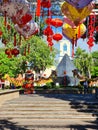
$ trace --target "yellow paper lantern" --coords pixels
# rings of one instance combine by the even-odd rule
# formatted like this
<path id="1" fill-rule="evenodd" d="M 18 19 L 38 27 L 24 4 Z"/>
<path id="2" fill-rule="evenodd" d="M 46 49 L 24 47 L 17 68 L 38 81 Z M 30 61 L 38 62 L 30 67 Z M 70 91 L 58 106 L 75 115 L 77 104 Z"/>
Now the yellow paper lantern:
<path id="1" fill-rule="evenodd" d="M 75 28 L 73 28 L 68 24 L 64 23 L 66 24 L 63 24 L 62 31 L 63 35 L 69 39 L 71 39 L 71 41 L 74 37 L 75 40 L 81 37 L 86 31 L 86 26 L 83 24 L 81 24 Z"/>
<path id="2" fill-rule="evenodd" d="M 78 26 L 80 22 L 81 21 L 89 15 L 94 7 L 95 6 L 91 3 L 87 6 L 86 6 L 83 8 L 82 9 L 76 8 L 70 4 L 66 2 L 65 2 L 61 5 L 61 9 L 62 13 L 72 21 L 73 21 L 76 26 Z"/>

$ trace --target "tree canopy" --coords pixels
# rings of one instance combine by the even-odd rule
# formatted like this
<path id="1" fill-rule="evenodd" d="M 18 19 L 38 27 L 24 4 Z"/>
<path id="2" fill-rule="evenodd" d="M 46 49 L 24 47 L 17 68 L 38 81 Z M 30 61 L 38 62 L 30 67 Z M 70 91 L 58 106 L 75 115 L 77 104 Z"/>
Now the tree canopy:
<path id="1" fill-rule="evenodd" d="M 3 21 L 4 23 L 4 19 L 2 17 L 0 18 L 2 25 L 2 27 L 0 27 L 3 33 L 2 38 L 2 45 L 3 44 L 4 44 L 4 48 L 2 49 L 0 49 L 0 73 L 3 75 L 7 73 L 8 74 L 11 76 L 16 76 L 19 72 L 24 73 L 28 67 L 28 66 L 34 70 L 36 71 L 40 71 L 41 69 L 45 69 L 45 68 L 50 66 L 54 64 L 54 60 L 56 53 L 56 49 L 53 48 L 53 49 L 51 52 L 47 44 L 43 39 L 42 36 L 36 35 L 31 36 L 29 39 L 23 39 L 25 38 L 21 37 L 21 46 L 20 43 L 20 34 L 16 32 L 15 28 L 14 30 L 14 26 L 11 22 L 11 20 L 9 23 L 10 29 L 7 29 L 7 26 L 4 26 Z M 12 58 L 7 58 L 9 57 L 5 54 L 5 50 L 11 48 L 9 49 L 17 48 L 19 51 L 19 55 L 15 56 L 12 56 Z M 16 34 L 16 46 L 14 46 L 14 34 Z M 5 43 L 3 43 L 5 40 L 7 42 Z"/>
<path id="2" fill-rule="evenodd" d="M 74 63 L 75 65 L 81 73 L 83 75 L 89 78 L 91 78 L 93 76 L 98 76 L 98 51 L 92 52 L 93 53 L 88 53 L 84 50 L 83 50 L 79 47 L 78 47 L 75 53 Z"/>

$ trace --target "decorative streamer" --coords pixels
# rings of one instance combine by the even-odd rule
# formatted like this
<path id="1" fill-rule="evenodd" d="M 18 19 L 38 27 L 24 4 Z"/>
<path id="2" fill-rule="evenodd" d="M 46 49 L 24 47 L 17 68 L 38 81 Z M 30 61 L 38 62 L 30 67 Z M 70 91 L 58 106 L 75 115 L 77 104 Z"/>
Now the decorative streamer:
<path id="1" fill-rule="evenodd" d="M 36 11 L 36 16 L 40 17 L 40 13 L 41 5 L 41 0 L 37 0 L 37 4 Z"/>

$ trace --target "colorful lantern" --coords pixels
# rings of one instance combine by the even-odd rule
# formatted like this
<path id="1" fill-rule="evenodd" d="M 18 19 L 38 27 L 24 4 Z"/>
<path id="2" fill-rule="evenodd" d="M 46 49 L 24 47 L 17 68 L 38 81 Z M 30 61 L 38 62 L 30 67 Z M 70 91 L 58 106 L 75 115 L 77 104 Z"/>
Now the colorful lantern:
<path id="1" fill-rule="evenodd" d="M 73 6 L 77 8 L 82 8 L 86 6 L 91 2 L 94 0 L 64 0 L 66 1 Z"/>
<path id="2" fill-rule="evenodd" d="M 66 2 L 64 2 L 61 7 L 61 9 L 62 13 L 72 21 L 73 21 L 76 26 L 80 24 L 80 22 L 90 14 L 93 8 L 93 6 L 94 5 L 90 4 L 87 6 L 81 9 L 78 9 L 73 6 L 70 4 Z"/>
<path id="3" fill-rule="evenodd" d="M 6 2 L 8 3 L 3 3 L 1 7 L 1 12 L 4 14 L 6 11 L 6 16 L 10 18 L 12 18 L 14 16 L 18 17 L 18 21 L 19 19 L 19 18 L 26 14 L 28 11 L 29 13 L 29 8 L 27 4 L 22 3 L 18 2 Z"/>
<path id="4" fill-rule="evenodd" d="M 62 39 L 62 35 L 58 33 L 57 33 L 53 35 L 53 40 L 54 40 L 58 41 Z"/>
<path id="5" fill-rule="evenodd" d="M 43 30 L 43 34 L 47 36 L 53 35 L 53 31 L 51 27 L 49 26 L 48 26 Z"/>
<path id="6" fill-rule="evenodd" d="M 24 26 L 21 28 L 16 24 L 15 27 L 16 31 L 19 33 L 26 39 L 30 38 L 31 36 L 37 33 L 39 29 L 37 23 L 33 22 L 35 21 L 31 21 L 29 22 Z"/>
<path id="7" fill-rule="evenodd" d="M 76 27 L 76 26 L 73 21 L 72 21 L 68 18 L 65 16 L 64 15 L 63 22 L 69 24 L 71 27 L 72 25 L 72 28 Z M 82 19 L 84 20 L 80 21 L 80 24 L 84 22 L 86 19 Z"/>
<path id="8" fill-rule="evenodd" d="M 64 36 L 68 38 L 70 40 L 72 40 L 74 37 L 75 40 L 79 38 L 86 32 L 86 28 L 84 24 L 81 24 L 75 28 L 73 28 L 69 25 L 68 24 L 64 24 L 62 28 L 62 32 Z"/>
<path id="9" fill-rule="evenodd" d="M 13 15 L 12 20 L 14 24 L 18 24 L 21 28 L 22 27 L 30 21 L 32 20 L 32 15 L 28 13 L 26 14 L 21 17 L 19 16 L 20 17 L 14 16 Z"/>
<path id="10" fill-rule="evenodd" d="M 58 27 L 59 27 L 63 25 L 63 21 L 62 20 L 58 18 L 55 18 L 51 20 L 51 25 L 57 28 Z"/>

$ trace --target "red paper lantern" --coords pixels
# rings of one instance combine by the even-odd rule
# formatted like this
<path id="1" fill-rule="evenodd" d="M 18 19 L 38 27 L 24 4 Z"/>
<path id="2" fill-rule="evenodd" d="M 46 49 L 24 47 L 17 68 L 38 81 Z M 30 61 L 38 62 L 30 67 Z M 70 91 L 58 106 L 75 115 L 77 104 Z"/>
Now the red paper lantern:
<path id="1" fill-rule="evenodd" d="M 56 34 L 54 34 L 53 37 L 54 40 L 58 41 L 62 39 L 62 35 L 58 33 Z"/>
<path id="2" fill-rule="evenodd" d="M 88 44 L 90 48 L 94 46 L 93 42 L 88 41 L 87 44 Z"/>
<path id="3" fill-rule="evenodd" d="M 3 33 L 0 29 L 0 37 L 1 37 Z"/>
<path id="4" fill-rule="evenodd" d="M 96 26 L 95 29 L 98 33 L 98 26 Z"/>
<path id="5" fill-rule="evenodd" d="M 44 29 L 43 34 L 47 36 L 52 35 L 53 35 L 53 31 L 50 26 L 47 26 L 45 30 Z"/>
<path id="6" fill-rule="evenodd" d="M 5 54 L 9 55 L 13 54 L 12 53 L 11 49 L 6 49 L 5 52 Z"/>
<path id="7" fill-rule="evenodd" d="M 32 21 L 32 15 L 27 13 L 27 15 L 26 13 L 23 17 L 22 15 L 21 21 L 22 25 L 24 25 L 30 21 L 31 19 Z"/>
<path id="8" fill-rule="evenodd" d="M 17 56 L 19 54 L 19 50 L 17 48 L 13 48 L 15 49 L 12 49 L 12 55 Z"/>
<path id="9" fill-rule="evenodd" d="M 46 24 L 51 24 L 51 22 L 52 18 L 47 18 L 45 21 Z"/>
<path id="10" fill-rule="evenodd" d="M 52 46 L 51 47 L 53 46 L 53 42 L 48 42 L 48 46 Z"/>
<path id="11" fill-rule="evenodd" d="M 50 36 L 48 36 L 47 39 L 48 42 L 52 42 L 52 37 Z"/>
<path id="12" fill-rule="evenodd" d="M 46 1 L 44 0 L 41 2 L 41 6 L 44 8 L 50 8 L 51 6 L 51 2 L 47 0 Z"/>
<path id="13" fill-rule="evenodd" d="M 51 25 L 57 27 L 59 27 L 63 25 L 63 21 L 61 19 L 57 18 L 51 20 Z"/>

